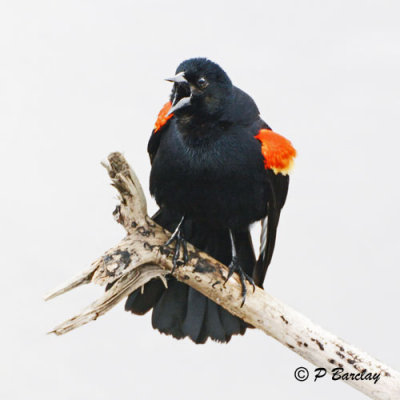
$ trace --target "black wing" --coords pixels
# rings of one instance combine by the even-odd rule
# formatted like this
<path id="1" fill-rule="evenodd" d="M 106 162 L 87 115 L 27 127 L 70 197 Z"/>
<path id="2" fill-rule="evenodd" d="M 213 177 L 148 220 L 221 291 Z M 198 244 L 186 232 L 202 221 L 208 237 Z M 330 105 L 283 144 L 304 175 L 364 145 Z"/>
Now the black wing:
<path id="1" fill-rule="evenodd" d="M 262 222 L 262 228 L 260 240 L 260 255 L 253 272 L 253 279 L 258 286 L 262 287 L 267 271 L 273 255 L 281 210 L 285 203 L 288 191 L 289 183 L 289 175 L 275 171 L 266 167 L 267 186 L 266 188 L 268 201 L 267 208 L 267 216 Z M 291 151 L 291 156 L 295 158 L 296 152 L 290 142 L 283 138 L 285 146 L 289 146 Z M 270 131 L 272 130 L 262 119 L 262 124 L 261 129 L 266 129 Z M 267 156 L 263 153 L 264 160 Z M 268 143 L 265 144 L 269 147 Z"/>
<path id="2" fill-rule="evenodd" d="M 284 175 L 280 173 L 276 174 L 272 170 L 267 170 L 268 197 L 269 199 L 267 207 L 267 216 L 262 222 L 262 228 L 260 240 L 260 254 L 253 273 L 253 279 L 258 286 L 263 287 L 263 283 L 266 275 L 267 270 L 272 258 L 274 250 L 278 225 L 281 211 L 285 203 L 288 191 L 289 181 L 289 175 Z"/>

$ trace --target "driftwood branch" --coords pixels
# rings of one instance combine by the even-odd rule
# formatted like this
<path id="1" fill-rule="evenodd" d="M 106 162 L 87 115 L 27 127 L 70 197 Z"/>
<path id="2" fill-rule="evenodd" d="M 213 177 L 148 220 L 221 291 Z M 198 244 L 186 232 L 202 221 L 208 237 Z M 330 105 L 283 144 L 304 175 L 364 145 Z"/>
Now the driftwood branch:
<path id="1" fill-rule="evenodd" d="M 334 368 L 342 368 L 341 375 L 352 374 L 366 379 L 344 381 L 374 399 L 400 399 L 400 374 L 372 357 L 316 325 L 307 318 L 259 288 L 252 292 L 251 287 L 245 305 L 241 307 L 241 287 L 237 277 L 232 277 L 224 287 L 223 283 L 228 271 L 227 267 L 188 243 L 189 261 L 186 265 L 182 265 L 173 273 L 176 278 L 194 288 L 242 319 L 271 336 L 319 368 L 325 368 L 330 374 Z M 133 171 L 120 153 L 112 153 L 108 158 L 109 164 L 105 165 L 113 185 L 118 190 L 120 203 L 114 212 L 115 219 L 126 228 L 127 235 L 120 243 L 108 251 L 93 263 L 90 269 L 48 294 L 45 299 L 50 299 L 83 284 L 94 283 L 102 285 L 113 283 L 112 288 L 77 315 L 55 327 L 51 332 L 60 335 L 72 330 L 95 319 L 108 311 L 121 300 L 153 278 L 162 279 L 166 285 L 165 277 L 172 269 L 172 251 L 162 250 L 161 245 L 167 240 L 170 233 L 158 225 L 148 217 L 145 198 L 140 184 Z M 378 382 L 371 378 L 379 376 Z"/>

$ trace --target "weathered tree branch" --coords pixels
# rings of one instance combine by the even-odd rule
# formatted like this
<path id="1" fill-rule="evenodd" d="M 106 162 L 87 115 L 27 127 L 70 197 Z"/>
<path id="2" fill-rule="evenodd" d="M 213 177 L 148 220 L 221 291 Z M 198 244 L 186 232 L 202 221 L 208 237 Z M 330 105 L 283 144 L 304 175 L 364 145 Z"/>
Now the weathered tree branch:
<path id="1" fill-rule="evenodd" d="M 400 399 L 400 374 L 370 356 L 316 325 L 307 318 L 259 288 L 253 293 L 250 286 L 246 302 L 241 308 L 241 287 L 237 277 L 232 277 L 224 287 L 224 283 L 228 270 L 224 265 L 188 244 L 189 261 L 186 265 L 182 265 L 173 273 L 176 278 L 194 288 L 242 319 L 276 339 L 318 367 L 325 368 L 329 373 L 334 368 L 343 368 L 342 374 L 380 374 L 380 380 L 375 384 L 373 380 L 347 380 L 346 382 L 372 398 L 389 400 Z M 46 300 L 57 296 L 83 284 L 92 282 L 102 285 L 114 283 L 111 289 L 77 315 L 55 327 L 51 332 L 60 335 L 87 323 L 105 313 L 133 291 L 142 286 L 151 279 L 159 277 L 166 284 L 165 275 L 172 271 L 172 251 L 162 250 L 161 246 L 168 238 L 169 233 L 148 217 L 145 197 L 138 179 L 123 157 L 120 153 L 113 153 L 108 157 L 109 165 L 105 165 L 112 181 L 112 185 L 118 190 L 120 203 L 114 212 L 115 219 L 123 225 L 128 234 L 120 243 L 108 251 L 92 264 L 91 268 L 46 296 Z"/>

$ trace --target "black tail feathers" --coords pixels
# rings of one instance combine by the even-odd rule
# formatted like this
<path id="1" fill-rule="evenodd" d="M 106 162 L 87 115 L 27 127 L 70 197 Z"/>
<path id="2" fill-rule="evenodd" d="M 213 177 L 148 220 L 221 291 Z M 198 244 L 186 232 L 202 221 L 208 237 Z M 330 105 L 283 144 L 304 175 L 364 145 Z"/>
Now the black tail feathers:
<path id="1" fill-rule="evenodd" d="M 145 285 L 143 293 L 139 289 L 132 293 L 128 298 L 125 305 L 125 310 L 141 315 L 148 311 L 154 307 L 152 317 L 152 324 L 154 328 L 165 334 L 170 335 L 177 339 L 188 337 L 197 344 L 205 343 L 208 338 L 218 342 L 229 342 L 232 335 L 239 334 L 244 334 L 247 326 L 245 322 L 234 316 L 212 301 L 194 289 L 172 278 L 168 278 L 168 289 L 164 289 L 162 293 L 156 296 L 151 292 L 157 290 L 156 280 L 151 281 Z M 154 299 L 158 296 L 157 300 Z"/>

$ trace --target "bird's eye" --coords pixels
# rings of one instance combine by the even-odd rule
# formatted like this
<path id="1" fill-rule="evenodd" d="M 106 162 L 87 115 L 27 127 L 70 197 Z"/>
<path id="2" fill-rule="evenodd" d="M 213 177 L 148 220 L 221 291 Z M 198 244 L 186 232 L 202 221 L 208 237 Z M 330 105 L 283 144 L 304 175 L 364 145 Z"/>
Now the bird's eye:
<path id="1" fill-rule="evenodd" d="M 197 80 L 197 86 L 202 89 L 204 89 L 208 84 L 207 80 L 203 77 L 202 77 Z"/>

